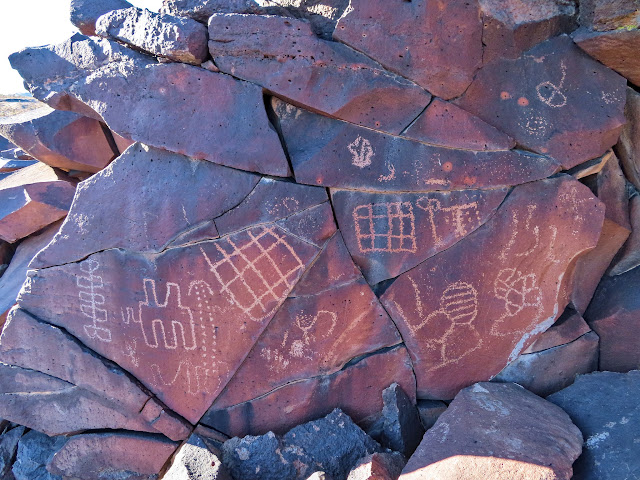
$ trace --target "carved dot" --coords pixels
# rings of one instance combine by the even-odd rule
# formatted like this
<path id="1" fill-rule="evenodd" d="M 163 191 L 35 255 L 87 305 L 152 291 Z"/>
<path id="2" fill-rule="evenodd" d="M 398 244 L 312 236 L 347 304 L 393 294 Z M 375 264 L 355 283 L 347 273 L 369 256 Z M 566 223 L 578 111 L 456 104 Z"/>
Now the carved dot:
<path id="1" fill-rule="evenodd" d="M 452 171 L 453 167 L 453 164 L 450 162 L 446 162 L 442 165 L 442 169 L 446 172 L 448 172 Z"/>
<path id="2" fill-rule="evenodd" d="M 528 99 L 524 97 L 520 97 L 518 100 L 518 105 L 523 106 L 528 106 L 529 104 L 529 103 Z"/>
<path id="3" fill-rule="evenodd" d="M 511 94 L 510 96 L 509 92 L 503 91 L 500 94 L 500 98 L 503 100 L 507 100 L 511 98 Z"/>

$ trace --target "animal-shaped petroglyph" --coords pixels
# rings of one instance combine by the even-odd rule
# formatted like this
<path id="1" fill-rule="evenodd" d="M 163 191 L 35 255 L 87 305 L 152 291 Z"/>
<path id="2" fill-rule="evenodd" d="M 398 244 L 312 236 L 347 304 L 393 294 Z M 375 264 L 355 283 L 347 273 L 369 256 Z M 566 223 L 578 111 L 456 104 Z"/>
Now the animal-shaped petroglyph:
<path id="1" fill-rule="evenodd" d="M 564 62 L 561 62 L 561 77 L 560 82 L 556 85 L 549 81 L 545 81 L 537 85 L 536 90 L 538 99 L 545 104 L 553 108 L 559 108 L 564 107 L 567 103 L 567 97 L 562 91 L 566 77 L 566 66 Z"/>
<path id="2" fill-rule="evenodd" d="M 259 322 L 274 312 L 293 287 L 300 271 L 304 269 L 304 264 L 293 248 L 284 237 L 275 231 L 275 226 L 246 230 L 250 240 L 236 241 L 231 236 L 216 243 L 216 248 L 223 258 L 214 263 L 201 247 L 201 252 L 221 287 L 220 292 L 225 294 L 231 303 L 238 307 L 252 320 Z"/>
<path id="3" fill-rule="evenodd" d="M 105 305 L 105 296 L 97 291 L 103 291 L 104 285 L 102 277 L 94 273 L 100 266 L 99 262 L 93 259 L 88 259 L 80 264 L 80 269 L 84 274 L 76 277 L 76 284 L 79 290 L 78 294 L 80 305 L 80 309 L 83 315 L 91 319 L 92 323 L 84 326 L 84 330 L 89 338 L 96 338 L 101 341 L 109 343 L 112 339 L 112 335 L 110 329 L 106 326 L 108 319 L 107 310 L 101 307 Z"/>
<path id="4" fill-rule="evenodd" d="M 378 182 L 385 182 L 390 181 L 396 178 L 396 170 L 394 165 L 389 162 L 386 162 L 386 166 L 389 172 L 387 175 L 380 175 L 378 179 Z"/>
<path id="5" fill-rule="evenodd" d="M 439 309 L 428 314 L 422 300 L 422 294 L 418 285 L 413 279 L 408 277 L 414 291 L 415 307 L 419 323 L 411 322 L 398 302 L 394 302 L 396 309 L 413 336 L 422 335 L 419 341 L 421 347 L 429 351 L 430 365 L 428 370 L 435 370 L 451 364 L 455 364 L 474 351 L 481 347 L 483 341 L 473 323 L 478 315 L 478 294 L 473 285 L 461 281 L 450 284 L 442 293 L 439 299 Z M 421 329 L 425 329 L 425 333 L 420 333 Z"/>
<path id="6" fill-rule="evenodd" d="M 517 330 L 511 327 L 503 329 L 506 318 L 515 317 L 528 308 L 536 308 L 536 319 L 543 306 L 542 299 L 542 291 L 539 287 L 537 277 L 534 273 L 524 274 L 514 268 L 505 268 L 500 271 L 494 282 L 494 293 L 497 298 L 504 301 L 504 311 L 500 317 L 496 320 L 492 326 L 491 334 L 499 336 L 510 335 L 517 333 L 521 333 L 527 330 L 530 325 L 535 322 L 535 318 L 527 325 L 522 328 Z"/>
<path id="7" fill-rule="evenodd" d="M 362 168 L 371 165 L 374 154 L 370 141 L 365 138 L 358 136 L 353 142 L 349 144 L 347 148 L 352 156 L 352 164 L 357 167 Z"/>
<path id="8" fill-rule="evenodd" d="M 196 349 L 197 343 L 194 320 L 190 308 L 183 305 L 180 286 L 171 282 L 166 282 L 166 292 L 163 300 L 159 299 L 157 288 L 155 280 L 144 278 L 143 283 L 145 300 L 139 302 L 137 317 L 132 307 L 127 307 L 127 323 L 131 322 L 140 324 L 141 331 L 146 345 L 152 348 L 162 348 L 174 350 L 180 347 L 186 350 Z"/>
<path id="9" fill-rule="evenodd" d="M 359 249 L 362 253 L 369 252 L 417 252 L 415 225 L 415 218 L 411 202 L 391 202 L 360 205 L 356 207 L 353 212 L 355 231 Z"/>
<path id="10" fill-rule="evenodd" d="M 444 243 L 442 238 L 438 232 L 437 224 L 440 216 L 444 215 L 443 219 L 445 225 L 453 227 L 456 237 L 460 238 L 468 234 L 471 229 L 479 224 L 481 220 L 478 210 L 478 206 L 477 202 L 472 202 L 460 205 L 455 205 L 448 207 L 442 207 L 441 203 L 438 199 L 425 197 L 421 197 L 416 203 L 417 207 L 424 211 L 428 212 L 433 239 L 436 246 L 440 246 Z"/>
<path id="11" fill-rule="evenodd" d="M 292 360 L 305 358 L 311 360 L 313 352 L 310 350 L 310 346 L 317 338 L 313 331 L 321 334 L 321 338 L 327 338 L 332 334 L 336 326 L 338 318 L 337 313 L 325 310 L 320 310 L 314 315 L 309 315 L 301 313 L 297 315 L 294 324 L 296 327 L 285 332 L 281 345 L 278 349 L 263 348 L 260 353 L 261 357 L 268 361 L 269 370 L 282 371 L 288 367 Z"/>

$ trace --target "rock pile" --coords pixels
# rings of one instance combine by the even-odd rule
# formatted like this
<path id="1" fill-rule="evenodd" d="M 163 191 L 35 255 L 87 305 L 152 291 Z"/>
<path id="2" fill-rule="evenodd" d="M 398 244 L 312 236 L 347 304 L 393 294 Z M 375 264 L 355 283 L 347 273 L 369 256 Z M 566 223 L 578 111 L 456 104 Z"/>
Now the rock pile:
<path id="1" fill-rule="evenodd" d="M 5 136 L 0 164 L 0 407 L 0 477 L 10 479 L 350 479 L 562 479 L 577 478 L 619 479 L 640 474 L 636 393 L 640 351 L 637 338 L 640 226 L 639 63 L 633 47 L 640 33 L 634 1 L 508 0 L 399 1 L 365 0 L 166 0 L 160 14 L 140 9 L 123 0 L 72 0 L 71 19 L 81 32 L 60 44 L 26 49 L 9 57 L 41 107 L 0 119 L 0 135 Z M 603 408 L 593 416 L 591 399 Z"/>

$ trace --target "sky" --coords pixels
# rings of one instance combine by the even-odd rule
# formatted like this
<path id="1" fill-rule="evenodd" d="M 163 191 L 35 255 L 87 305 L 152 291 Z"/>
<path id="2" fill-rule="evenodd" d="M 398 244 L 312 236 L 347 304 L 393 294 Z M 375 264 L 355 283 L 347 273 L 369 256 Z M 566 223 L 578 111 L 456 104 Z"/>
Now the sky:
<path id="1" fill-rule="evenodd" d="M 0 94 L 24 93 L 25 91 L 21 77 L 11 67 L 8 60 L 9 55 L 24 48 L 62 42 L 78 31 L 69 21 L 70 0 L 0 0 Z M 160 8 L 163 0 L 129 0 L 133 5 L 156 11 Z"/>

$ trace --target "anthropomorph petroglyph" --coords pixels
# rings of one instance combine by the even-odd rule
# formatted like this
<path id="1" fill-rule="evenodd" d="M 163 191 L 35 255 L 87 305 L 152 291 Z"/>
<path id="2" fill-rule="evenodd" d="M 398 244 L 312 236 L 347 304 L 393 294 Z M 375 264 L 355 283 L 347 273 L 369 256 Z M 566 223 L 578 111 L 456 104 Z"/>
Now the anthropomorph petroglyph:
<path id="1" fill-rule="evenodd" d="M 538 99 L 545 104 L 553 108 L 557 108 L 564 107 L 567 103 L 567 97 L 562 91 L 566 77 L 566 66 L 564 62 L 561 62 L 561 78 L 557 86 L 549 81 L 543 82 L 536 86 L 536 91 Z"/>
<path id="2" fill-rule="evenodd" d="M 415 225 L 415 218 L 411 202 L 390 202 L 386 203 L 367 204 L 358 206 L 353 210 L 353 217 L 356 236 L 359 248 L 362 253 L 374 251 L 383 252 L 417 252 Z"/>
<path id="3" fill-rule="evenodd" d="M 143 283 L 145 300 L 139 302 L 137 317 L 132 308 L 127 307 L 127 322 L 139 323 L 145 344 L 152 348 L 162 348 L 174 350 L 180 347 L 186 350 L 192 350 L 196 348 L 197 344 L 194 320 L 190 309 L 183 305 L 180 286 L 175 283 L 167 282 L 165 294 L 163 300 L 159 299 L 157 286 L 155 280 L 144 278 Z"/>
<path id="4" fill-rule="evenodd" d="M 304 265 L 296 252 L 283 236 L 275 231 L 275 226 L 247 230 L 250 239 L 237 242 L 230 237 L 216 243 L 216 248 L 223 258 L 214 263 L 201 247 L 201 252 L 221 287 L 220 292 L 225 294 L 231 303 L 238 307 L 251 319 L 259 322 L 274 312 L 290 291 Z"/>
<path id="5" fill-rule="evenodd" d="M 438 231 L 437 225 L 440 215 L 444 215 L 443 220 L 445 225 L 452 226 L 456 237 L 460 238 L 468 234 L 471 228 L 478 225 L 481 220 L 479 215 L 477 202 L 472 202 L 460 205 L 455 205 L 448 207 L 442 207 L 441 203 L 438 199 L 425 197 L 421 197 L 416 203 L 418 207 L 428 213 L 433 239 L 436 246 L 443 245 L 443 240 Z"/>
<path id="6" fill-rule="evenodd" d="M 352 164 L 357 167 L 362 168 L 371 165 L 374 152 L 370 142 L 365 138 L 358 136 L 353 142 L 349 144 L 347 148 L 352 155 Z"/>
<path id="7" fill-rule="evenodd" d="M 105 296 L 98 291 L 103 291 L 104 285 L 102 277 L 95 274 L 100 265 L 95 259 L 88 259 L 80 264 L 80 270 L 84 273 L 76 277 L 76 284 L 79 290 L 78 296 L 80 303 L 80 309 L 83 315 L 91 319 L 92 323 L 84 326 L 84 330 L 89 338 L 96 338 L 101 341 L 106 342 L 111 342 L 112 338 L 110 329 L 106 326 L 108 319 L 107 310 L 101 307 L 105 305 Z"/>

